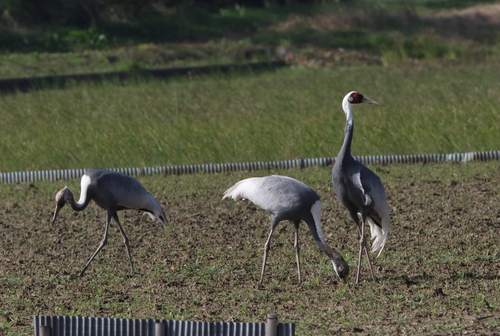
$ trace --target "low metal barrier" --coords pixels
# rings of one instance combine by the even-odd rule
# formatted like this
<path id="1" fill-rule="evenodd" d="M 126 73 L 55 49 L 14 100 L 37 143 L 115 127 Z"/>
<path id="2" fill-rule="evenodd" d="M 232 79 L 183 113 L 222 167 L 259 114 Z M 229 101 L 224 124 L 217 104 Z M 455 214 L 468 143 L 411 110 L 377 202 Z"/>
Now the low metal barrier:
<path id="1" fill-rule="evenodd" d="M 306 168 L 316 166 L 322 167 L 334 165 L 335 160 L 334 156 L 329 158 L 319 158 L 288 160 L 281 161 L 211 164 L 188 165 L 129 168 L 110 168 L 133 177 L 148 175 L 173 175 L 203 173 L 219 173 L 237 171 L 251 171 L 277 169 Z M 500 160 L 500 151 L 489 151 L 485 152 L 478 152 L 443 154 L 401 155 L 371 156 L 357 156 L 354 158 L 364 164 L 390 164 L 395 163 L 406 164 L 440 162 L 450 161 L 459 162 Z M 42 180 L 56 181 L 63 180 L 78 179 L 85 173 L 86 169 L 70 169 L 64 170 L 27 171 L 21 172 L 0 173 L 0 183 L 30 183 Z"/>
<path id="2" fill-rule="evenodd" d="M 86 317 L 63 316 L 34 316 L 34 336 L 295 336 L 295 323 L 278 323 L 278 315 L 268 314 L 266 323 L 208 322 L 180 321 L 156 319 L 125 319 Z"/>

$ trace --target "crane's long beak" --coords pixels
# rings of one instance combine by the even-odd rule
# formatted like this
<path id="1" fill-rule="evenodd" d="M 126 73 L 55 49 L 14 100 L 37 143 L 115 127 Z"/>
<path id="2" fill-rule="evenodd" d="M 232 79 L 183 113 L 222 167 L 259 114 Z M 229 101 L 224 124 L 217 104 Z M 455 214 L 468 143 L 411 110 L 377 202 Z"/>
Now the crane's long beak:
<path id="1" fill-rule="evenodd" d="M 383 104 L 377 102 L 369 98 L 365 97 L 363 97 L 362 103 L 366 103 L 380 106 L 383 106 Z"/>
<path id="2" fill-rule="evenodd" d="M 68 187 L 65 187 L 56 194 L 55 199 L 56 207 L 54 211 L 54 215 L 52 221 L 53 224 L 61 208 L 63 208 L 66 203 L 65 198 L 65 194 L 67 193 L 72 197 L 70 190 L 69 191 Z"/>
<path id="3" fill-rule="evenodd" d="M 55 211 L 54 209 L 54 214 L 52 220 L 52 224 L 55 222 L 57 215 L 60 209 L 60 207 L 56 206 Z"/>
<path id="4" fill-rule="evenodd" d="M 54 223 L 59 212 L 62 207 L 63 206 L 59 206 L 59 204 L 57 204 L 55 209 L 54 211 L 54 215 L 52 219 L 52 224 Z"/>

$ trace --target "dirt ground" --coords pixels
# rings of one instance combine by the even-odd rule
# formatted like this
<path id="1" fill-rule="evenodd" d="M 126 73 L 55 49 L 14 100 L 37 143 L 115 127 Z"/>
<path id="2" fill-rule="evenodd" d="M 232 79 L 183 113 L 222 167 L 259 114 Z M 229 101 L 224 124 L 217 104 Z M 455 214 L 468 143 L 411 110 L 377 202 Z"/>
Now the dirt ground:
<path id="1" fill-rule="evenodd" d="M 500 177 L 498 162 L 484 163 L 377 166 L 372 168 L 384 180 L 392 218 L 392 231 L 384 254 L 375 261 L 376 284 L 369 281 L 367 267 L 363 266 L 362 283 L 358 286 L 353 285 L 358 246 L 355 227 L 333 194 L 329 168 L 315 169 L 186 176 L 144 177 L 139 179 L 165 207 L 169 222 L 166 230 L 152 223 L 147 216 L 133 211 L 122 211 L 120 217 L 130 241 L 136 274 L 132 276 L 121 238 L 115 227 L 111 228 L 109 241 L 82 278 L 75 277 L 97 246 L 103 234 L 105 212 L 93 204 L 79 214 L 65 207 L 55 224 L 51 224 L 55 193 L 66 184 L 78 195 L 79 181 L 9 185 L 0 186 L 0 335 L 33 335 L 32 315 L 61 315 L 132 318 L 155 318 L 206 321 L 265 322 L 266 314 L 277 313 L 281 322 L 295 322 L 297 335 L 367 334 L 475 334 L 494 335 L 500 331 L 500 280 L 499 245 L 500 211 L 499 207 Z M 323 230 L 330 245 L 340 251 L 351 266 L 351 274 L 345 282 L 337 278 L 326 256 L 319 252 L 304 224 L 301 230 L 303 283 L 298 287 L 293 244 L 293 225 L 283 222 L 275 232 L 263 285 L 258 285 L 263 245 L 268 233 L 269 215 L 249 202 L 220 201 L 225 189 L 242 178 L 272 173 L 285 174 L 302 180 L 318 192 L 323 202 Z"/>

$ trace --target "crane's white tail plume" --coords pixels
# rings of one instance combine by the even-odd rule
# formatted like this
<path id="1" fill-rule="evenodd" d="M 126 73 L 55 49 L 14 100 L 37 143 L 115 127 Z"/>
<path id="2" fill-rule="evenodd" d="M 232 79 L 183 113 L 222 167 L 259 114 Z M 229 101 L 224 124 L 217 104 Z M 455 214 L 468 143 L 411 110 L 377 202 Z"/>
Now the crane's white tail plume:
<path id="1" fill-rule="evenodd" d="M 374 218 L 370 217 L 367 218 L 367 222 L 369 223 L 371 235 L 373 240 L 371 252 L 379 251 L 377 256 L 378 258 L 381 254 L 385 245 L 390 229 L 389 221 L 390 221 L 388 212 L 381 217 L 379 222 L 377 223 Z"/>

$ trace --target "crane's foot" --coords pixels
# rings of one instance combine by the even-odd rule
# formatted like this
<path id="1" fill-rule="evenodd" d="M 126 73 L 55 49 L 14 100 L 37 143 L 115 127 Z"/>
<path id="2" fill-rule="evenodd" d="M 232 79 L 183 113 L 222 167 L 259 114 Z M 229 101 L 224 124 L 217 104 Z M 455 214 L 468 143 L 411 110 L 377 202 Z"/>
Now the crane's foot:
<path id="1" fill-rule="evenodd" d="M 126 275 L 127 278 L 131 278 L 135 276 L 136 275 L 135 268 L 134 270 L 133 265 L 131 271 L 131 272 Z"/>

